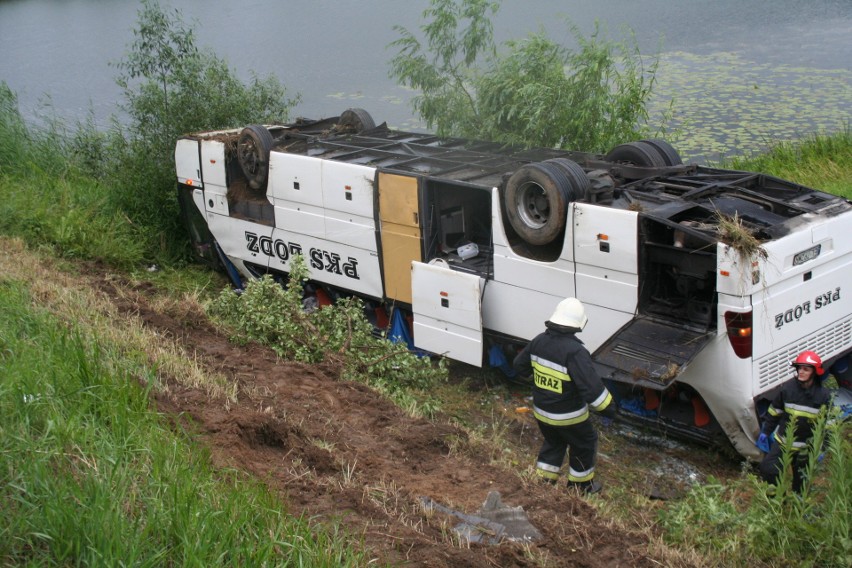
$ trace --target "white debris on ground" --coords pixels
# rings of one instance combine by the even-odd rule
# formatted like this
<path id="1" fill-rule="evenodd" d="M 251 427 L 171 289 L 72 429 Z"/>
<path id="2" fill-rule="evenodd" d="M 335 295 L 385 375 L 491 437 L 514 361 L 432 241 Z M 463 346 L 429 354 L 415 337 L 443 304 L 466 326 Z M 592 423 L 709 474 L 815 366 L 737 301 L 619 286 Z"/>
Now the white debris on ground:
<path id="1" fill-rule="evenodd" d="M 428 497 L 421 497 L 420 501 L 426 511 L 438 511 L 455 517 L 463 521 L 452 529 L 463 540 L 471 543 L 492 544 L 498 544 L 506 540 L 518 542 L 530 542 L 540 540 L 543 536 L 529 521 L 522 507 L 514 507 L 503 504 L 499 491 L 490 491 L 482 506 L 476 513 L 471 515 L 460 512 L 440 504 Z"/>

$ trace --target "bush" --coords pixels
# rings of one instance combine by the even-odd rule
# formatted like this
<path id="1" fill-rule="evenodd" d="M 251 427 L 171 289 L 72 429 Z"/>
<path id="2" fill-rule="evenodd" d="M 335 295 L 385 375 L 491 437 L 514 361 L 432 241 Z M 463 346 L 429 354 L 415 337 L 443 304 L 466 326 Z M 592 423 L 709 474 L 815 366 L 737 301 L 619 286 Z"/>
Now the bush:
<path id="1" fill-rule="evenodd" d="M 0 174 L 16 175 L 43 174 L 59 176 L 67 169 L 68 165 L 65 156 L 64 140 L 56 122 L 49 123 L 46 128 L 34 129 L 29 128 L 20 114 L 17 97 L 5 82 L 0 82 Z"/>
<path id="2" fill-rule="evenodd" d="M 241 81 L 222 59 L 196 47 L 192 28 L 183 22 L 179 11 L 166 11 L 154 0 L 143 0 L 134 37 L 124 58 L 115 64 L 119 71 L 117 82 L 124 92 L 122 107 L 129 119 L 126 125 L 114 119 L 109 132 L 98 132 L 93 116 L 70 131 L 60 120 L 52 119 L 40 130 L 28 127 L 20 116 L 16 97 L 4 82 L 0 86 L 0 173 L 37 174 L 46 176 L 37 181 L 35 199 L 38 211 L 46 212 L 56 179 L 83 172 L 98 180 L 84 182 L 83 186 L 97 186 L 105 216 L 83 212 L 78 217 L 94 233 L 116 221 L 121 227 L 132 227 L 134 257 L 139 250 L 150 261 L 168 262 L 189 257 L 189 240 L 181 221 L 175 192 L 174 149 L 177 137 L 190 132 L 238 127 L 250 123 L 274 123 L 288 120 L 289 110 L 298 98 L 288 98 L 285 88 L 276 79 L 253 76 L 248 82 Z M 41 228 L 55 230 L 55 219 L 38 219 Z M 21 211 L 18 216 L 34 219 L 30 211 Z M 78 235 L 87 227 L 79 225 L 71 232 Z M 25 203 L 18 198 L 16 207 Z"/>
<path id="3" fill-rule="evenodd" d="M 145 254 L 137 227 L 133 226 L 122 212 L 114 207 L 111 188 L 79 172 L 80 161 L 69 150 L 73 145 L 60 123 L 54 120 L 41 128 L 26 125 L 20 115 L 16 97 L 5 84 L 0 83 L 0 233 L 20 236 L 33 246 L 48 246 L 61 256 L 103 260 L 118 266 L 128 266 L 140 262 Z"/>
<path id="4" fill-rule="evenodd" d="M 342 370 L 342 379 L 362 381 L 388 396 L 404 408 L 418 407 L 420 413 L 431 414 L 437 407 L 436 403 L 423 393 L 436 381 L 446 380 L 446 371 L 442 364 L 433 365 L 427 358 L 420 358 L 408 351 L 408 347 L 372 336 L 373 328 L 364 315 L 364 302 L 356 297 L 342 297 L 335 304 L 310 311 L 303 309 L 303 285 L 308 274 L 303 258 L 297 254 L 291 262 L 291 271 L 285 288 L 269 275 L 257 280 L 251 280 L 240 295 L 225 289 L 210 306 L 208 313 L 231 330 L 231 339 L 242 344 L 253 341 L 269 346 L 281 357 L 311 363 L 327 362 Z M 416 402 L 410 398 L 409 390 L 419 391 Z"/>

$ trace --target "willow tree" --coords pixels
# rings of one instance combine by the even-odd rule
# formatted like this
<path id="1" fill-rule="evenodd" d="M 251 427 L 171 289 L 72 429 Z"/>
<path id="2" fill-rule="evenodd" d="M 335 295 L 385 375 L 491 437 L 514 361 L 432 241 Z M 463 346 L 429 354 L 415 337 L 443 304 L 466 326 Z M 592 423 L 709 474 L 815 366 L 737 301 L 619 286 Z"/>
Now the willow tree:
<path id="1" fill-rule="evenodd" d="M 565 22 L 577 44 L 574 49 L 558 44 L 543 33 L 533 34 L 521 40 L 511 40 L 498 47 L 494 42 L 491 18 L 499 9 L 498 3 L 484 0 L 433 0 L 426 10 L 420 36 L 400 26 L 394 27 L 401 37 L 390 45 L 398 50 L 391 62 L 390 76 L 402 84 L 420 91 L 413 99 L 413 108 L 427 125 L 441 135 L 477 138 L 531 146 L 555 147 L 591 151 L 605 151 L 618 144 L 644 137 L 662 127 L 650 127 L 647 107 L 655 81 L 659 57 L 644 58 L 640 53 L 634 37 L 619 42 L 608 39 L 597 23 L 589 35 L 585 37 L 571 22 Z"/>

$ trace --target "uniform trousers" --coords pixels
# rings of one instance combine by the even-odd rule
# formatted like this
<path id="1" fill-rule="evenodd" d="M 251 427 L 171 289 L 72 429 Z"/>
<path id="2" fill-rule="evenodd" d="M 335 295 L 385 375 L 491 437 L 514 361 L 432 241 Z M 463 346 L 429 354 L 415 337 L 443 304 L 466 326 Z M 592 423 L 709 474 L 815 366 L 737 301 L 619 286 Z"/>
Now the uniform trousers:
<path id="1" fill-rule="evenodd" d="M 594 476 L 594 472 L 598 435 L 594 426 L 590 420 L 586 420 L 577 424 L 566 426 L 555 426 L 544 422 L 538 421 L 539 428 L 544 438 L 538 457 L 539 462 L 554 467 L 557 471 L 562 466 L 566 453 L 568 453 L 569 468 L 568 481 L 577 483 L 591 480 Z"/>

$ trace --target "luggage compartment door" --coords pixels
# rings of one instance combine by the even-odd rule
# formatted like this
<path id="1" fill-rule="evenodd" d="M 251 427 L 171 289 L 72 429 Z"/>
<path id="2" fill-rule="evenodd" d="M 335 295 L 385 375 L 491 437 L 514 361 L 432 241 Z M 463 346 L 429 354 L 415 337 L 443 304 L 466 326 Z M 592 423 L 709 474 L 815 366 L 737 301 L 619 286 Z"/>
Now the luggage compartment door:
<path id="1" fill-rule="evenodd" d="M 387 298 L 408 304 L 412 304 L 411 262 L 423 260 L 421 250 L 421 226 L 418 205 L 418 178 L 380 172 L 378 176 L 379 198 L 379 213 L 381 232 L 382 264 L 385 292 Z"/>
<path id="2" fill-rule="evenodd" d="M 662 390 L 669 386 L 711 339 L 715 338 L 715 330 L 699 330 L 681 325 L 669 320 L 640 316 L 633 319 L 599 347 L 592 356 L 598 371 L 602 378 L 655 389 Z"/>
<path id="3" fill-rule="evenodd" d="M 483 340 L 481 306 L 482 277 L 476 275 L 454 271 L 439 264 L 428 264 L 412 261 L 412 281 L 414 325 L 413 333 L 415 347 L 480 367 L 483 359 Z"/>

